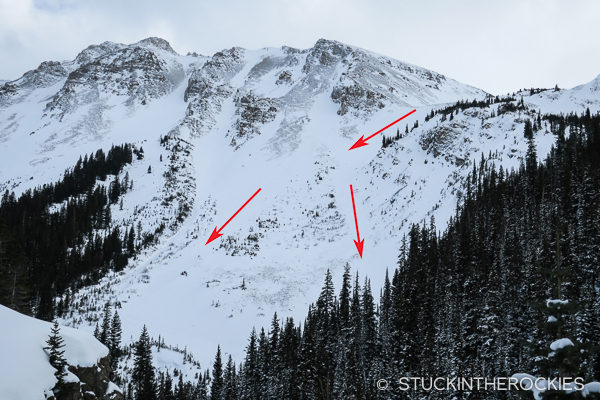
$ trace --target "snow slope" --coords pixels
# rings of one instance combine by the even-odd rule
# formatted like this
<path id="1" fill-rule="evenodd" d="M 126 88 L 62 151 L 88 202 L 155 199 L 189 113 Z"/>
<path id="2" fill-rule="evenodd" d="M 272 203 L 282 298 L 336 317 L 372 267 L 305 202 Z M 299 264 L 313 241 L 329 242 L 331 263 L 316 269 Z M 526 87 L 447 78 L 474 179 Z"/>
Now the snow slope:
<path id="1" fill-rule="evenodd" d="M 0 353 L 2 357 L 0 364 L 0 398 L 15 400 L 36 400 L 41 398 L 53 388 L 57 381 L 54 375 L 55 370 L 49 363 L 47 354 L 44 348 L 50 332 L 52 324 L 26 316 L 0 305 L 0 321 L 2 321 L 2 331 L 0 335 Z M 61 334 L 65 344 L 65 358 L 69 365 L 87 367 L 95 365 L 99 359 L 108 355 L 108 349 L 86 332 L 68 327 L 61 327 Z"/>
<path id="2" fill-rule="evenodd" d="M 584 110 L 589 108 L 591 112 L 597 112 L 600 108 L 600 75 L 591 81 L 585 84 L 579 85 L 571 89 L 555 91 L 551 89 L 532 96 L 528 96 L 527 100 L 530 104 L 542 109 L 543 112 L 562 113 L 578 110 Z"/>
<path id="3" fill-rule="evenodd" d="M 113 222 L 126 227 L 139 224 L 149 233 L 163 222 L 167 227 L 158 244 L 139 255 L 124 272 L 107 276 L 100 284 L 71 295 L 74 306 L 62 322 L 91 331 L 106 300 L 118 305 L 126 340 L 135 341 L 144 323 L 155 338 L 161 335 L 168 344 L 184 347 L 206 366 L 211 362 L 218 344 L 239 359 L 252 326 L 268 326 L 274 312 L 301 321 L 309 303 L 315 300 L 328 267 L 338 279 L 345 264 L 370 277 L 374 291 L 378 291 L 386 268 L 394 268 L 402 236 L 411 224 L 434 219 L 442 230 L 461 196 L 463 180 L 483 154 L 487 161 L 508 168 L 519 166 L 526 150 L 522 124 L 538 110 L 583 111 L 587 105 L 600 104 L 600 96 L 593 83 L 571 90 L 522 96 L 531 110 L 498 114 L 498 106 L 462 111 L 449 120 L 438 115 L 425 123 L 428 113 L 460 99 L 485 98 L 482 91 L 427 70 L 334 41 L 320 40 L 311 49 L 273 48 L 254 50 L 235 48 L 221 51 L 210 57 L 177 55 L 164 40 L 152 38 L 130 45 L 107 43 L 86 48 L 74 61 L 43 66 L 0 88 L 0 188 L 21 191 L 59 178 L 65 168 L 72 166 L 80 155 L 128 141 L 144 148 L 145 156 L 125 170 L 136 184 L 124 197 L 122 211 L 118 205 L 112 209 Z M 376 131 L 414 108 L 418 111 L 397 125 L 403 137 L 387 148 L 381 148 L 381 135 L 371 140 L 368 147 L 347 151 L 359 137 Z M 359 258 L 353 243 L 355 231 L 348 185 L 354 185 L 361 236 L 365 238 L 364 258 Z M 261 193 L 223 230 L 224 236 L 204 246 L 215 225 L 220 227 L 260 186 Z M 539 158 L 545 157 L 555 138 L 542 129 L 535 134 Z M 396 135 L 396 125 L 384 134 Z"/>

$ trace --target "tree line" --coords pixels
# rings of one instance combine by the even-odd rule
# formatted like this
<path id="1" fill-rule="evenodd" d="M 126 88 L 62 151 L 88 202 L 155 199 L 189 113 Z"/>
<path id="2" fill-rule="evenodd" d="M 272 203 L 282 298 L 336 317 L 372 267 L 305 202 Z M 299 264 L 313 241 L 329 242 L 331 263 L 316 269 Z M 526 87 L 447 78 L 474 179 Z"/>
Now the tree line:
<path id="1" fill-rule="evenodd" d="M 65 172 L 61 180 L 25 191 L 18 197 L 6 190 L 0 201 L 0 303 L 45 320 L 53 320 L 55 313 L 54 298 L 69 289 L 74 289 L 95 282 L 109 270 L 120 270 L 127 264 L 127 260 L 134 252 L 131 242 L 133 226 L 128 232 L 112 226 L 110 205 L 115 203 L 133 184 L 128 175 L 120 178 L 119 174 L 124 166 L 132 162 L 133 147 L 127 143 L 121 146 L 113 146 L 106 154 L 101 150 L 79 159 L 73 168 Z M 112 181 L 105 184 L 99 183 L 105 181 L 109 175 L 114 175 Z"/>

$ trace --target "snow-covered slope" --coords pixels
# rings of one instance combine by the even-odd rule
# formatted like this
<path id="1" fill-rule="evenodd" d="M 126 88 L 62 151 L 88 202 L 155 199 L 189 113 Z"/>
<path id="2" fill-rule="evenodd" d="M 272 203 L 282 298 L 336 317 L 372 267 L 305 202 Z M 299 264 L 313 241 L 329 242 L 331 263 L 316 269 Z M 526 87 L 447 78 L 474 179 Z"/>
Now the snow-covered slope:
<path id="1" fill-rule="evenodd" d="M 554 91 L 554 89 L 544 91 L 536 95 L 528 96 L 527 100 L 531 104 L 542 109 L 543 112 L 548 112 L 561 113 L 589 108 L 593 112 L 600 110 L 600 75 L 588 83 L 577 86 L 571 89 Z"/>
<path id="2" fill-rule="evenodd" d="M 598 104 L 599 94 L 590 88 L 557 92 L 560 96 L 582 100 L 567 102 L 548 94 L 523 96 L 531 111 L 498 112 L 499 103 L 483 109 L 471 108 L 447 118 L 438 115 L 424 123 L 425 115 L 460 99 L 486 98 L 482 91 L 427 70 L 334 41 L 320 40 L 311 49 L 271 48 L 252 50 L 233 48 L 211 56 L 178 56 L 164 40 L 152 38 L 130 45 L 107 43 L 86 48 L 74 61 L 42 66 L 0 87 L 0 188 L 19 191 L 57 179 L 82 154 L 127 142 L 143 147 L 145 156 L 125 170 L 136 184 L 123 198 L 123 207 L 112 208 L 113 223 L 128 227 L 140 225 L 149 233 L 162 223 L 167 226 L 157 245 L 141 253 L 124 272 L 107 276 L 100 284 L 70 296 L 74 307 L 62 322 L 91 330 L 104 301 L 119 304 L 125 339 L 135 340 L 145 322 L 152 336 L 162 335 L 168 344 L 184 347 L 206 366 L 220 343 L 225 351 L 240 355 L 252 326 L 266 326 L 274 313 L 301 318 L 318 293 L 327 267 L 339 277 L 345 264 L 370 277 L 377 292 L 386 268 L 394 268 L 402 236 L 411 223 L 435 218 L 441 229 L 454 211 L 466 175 L 482 157 L 506 168 L 518 166 L 527 148 L 522 132 L 525 117 L 537 110 L 583 111 L 586 104 Z M 347 151 L 360 136 L 373 133 L 416 107 L 417 112 L 398 125 L 402 138 L 382 149 L 380 136 L 371 140 L 368 147 Z M 353 243 L 355 231 L 348 185 L 354 185 L 361 236 L 365 238 L 364 258 L 359 258 Z M 223 230 L 224 236 L 206 246 L 205 242 L 216 225 L 220 227 L 260 186 L 261 193 Z M 543 158 L 555 139 L 543 129 L 535 133 L 539 157 Z M 396 125 L 384 134 L 396 135 Z"/>
<path id="3" fill-rule="evenodd" d="M 26 316 L 0 305 L 0 321 L 2 321 L 2 331 L 0 335 L 0 353 L 2 357 L 0 364 L 0 398 L 14 400 L 36 400 L 44 398 L 44 394 L 49 393 L 56 383 L 55 370 L 48 361 L 48 355 L 44 347 L 49 336 L 52 324 Z M 68 364 L 73 366 L 88 367 L 94 366 L 102 358 L 108 356 L 108 349 L 88 333 L 68 327 L 61 327 L 61 335 L 64 340 L 65 348 L 65 358 Z M 77 379 L 71 373 L 66 379 Z"/>

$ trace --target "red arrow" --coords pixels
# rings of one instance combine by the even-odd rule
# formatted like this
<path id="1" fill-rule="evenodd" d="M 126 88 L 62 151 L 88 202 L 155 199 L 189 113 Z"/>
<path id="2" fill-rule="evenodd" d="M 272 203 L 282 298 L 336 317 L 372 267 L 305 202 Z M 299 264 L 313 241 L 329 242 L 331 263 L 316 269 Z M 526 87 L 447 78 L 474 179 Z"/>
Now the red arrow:
<path id="1" fill-rule="evenodd" d="M 219 227 L 215 227 L 212 233 L 209 238 L 205 244 L 206 245 L 223 235 L 224 234 L 220 233 L 228 224 L 231 220 L 233 220 L 242 209 L 261 191 L 260 187 L 233 215 L 231 218 L 230 218 L 224 223 L 220 229 L 216 229 Z"/>
<path id="2" fill-rule="evenodd" d="M 367 141 L 369 140 L 378 134 L 390 127 L 403 119 L 416 112 L 416 109 L 413 109 L 413 110 L 400 118 L 381 129 L 373 134 L 366 138 L 364 138 L 364 135 L 355 143 L 348 149 L 350 150 L 364 146 L 368 145 Z"/>
<path id="3" fill-rule="evenodd" d="M 359 229 L 357 220 L 357 216 L 354 197 L 352 184 L 351 186 L 350 184 L 350 189 L 354 214 L 355 224 L 356 226 L 357 240 L 354 240 L 356 247 L 361 258 L 363 253 L 364 239 L 360 239 Z"/>

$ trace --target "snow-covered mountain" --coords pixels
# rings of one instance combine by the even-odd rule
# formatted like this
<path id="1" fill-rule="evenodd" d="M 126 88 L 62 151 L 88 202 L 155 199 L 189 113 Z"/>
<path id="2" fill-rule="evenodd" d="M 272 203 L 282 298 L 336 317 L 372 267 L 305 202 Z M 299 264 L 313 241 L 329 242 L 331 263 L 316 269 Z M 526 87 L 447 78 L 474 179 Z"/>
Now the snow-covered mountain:
<path id="1" fill-rule="evenodd" d="M 184 346 L 206 365 L 220 342 L 225 351 L 240 355 L 252 326 L 266 326 L 273 315 L 301 317 L 318 293 L 326 268 L 338 276 L 346 263 L 370 278 L 376 291 L 386 268 L 394 268 L 403 234 L 411 224 L 434 218 L 441 228 L 453 213 L 472 163 L 483 158 L 508 168 L 519 166 L 526 149 L 522 123 L 536 112 L 600 110 L 599 80 L 570 90 L 516 94 L 529 109 L 503 108 L 503 104 L 465 109 L 448 117 L 440 113 L 429 119 L 430 112 L 460 100 L 486 99 L 487 93 L 431 71 L 337 42 L 320 39 L 311 49 L 275 48 L 248 50 L 235 47 L 210 56 L 178 55 L 165 40 L 151 37 L 129 46 L 107 42 L 84 49 L 72 62 L 47 62 L 0 87 L 0 188 L 17 192 L 56 180 L 83 155 L 114 144 L 131 143 L 144 148 L 144 158 L 125 168 L 135 185 L 112 210 L 113 224 L 141 227 L 147 233 L 166 226 L 156 245 L 142 252 L 124 271 L 106 276 L 101 283 L 72 295 L 73 308 L 62 322 L 91 330 L 105 301 L 119 305 L 125 338 L 135 339 L 144 323 L 153 337 L 160 335 L 170 344 Z M 379 135 L 367 147 L 347 151 L 360 136 L 373 133 L 416 107 L 417 112 L 383 134 L 403 136 L 383 149 Z M 359 258 L 352 240 L 356 237 L 348 185 L 354 186 L 361 237 L 365 238 L 364 258 Z M 221 226 L 260 187 L 263 191 L 223 230 L 224 236 L 204 246 L 215 226 Z M 544 158 L 555 137 L 542 128 L 535 133 L 540 158 Z"/>

